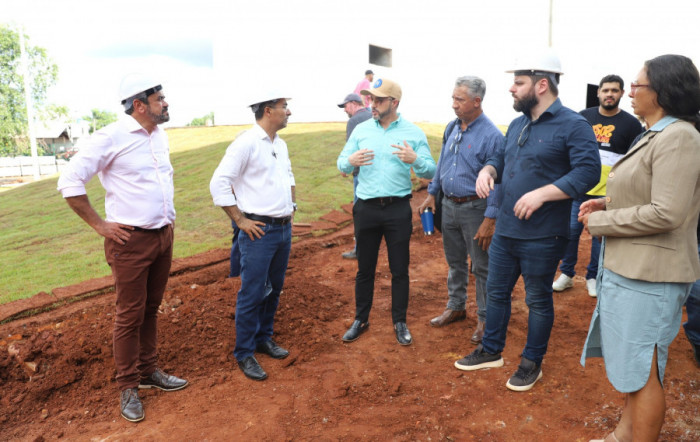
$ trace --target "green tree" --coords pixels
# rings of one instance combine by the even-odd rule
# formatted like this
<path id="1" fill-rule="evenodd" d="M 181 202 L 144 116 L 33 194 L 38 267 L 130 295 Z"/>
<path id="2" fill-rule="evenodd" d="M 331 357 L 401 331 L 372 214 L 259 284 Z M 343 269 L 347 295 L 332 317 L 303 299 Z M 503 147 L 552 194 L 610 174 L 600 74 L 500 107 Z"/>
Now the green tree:
<path id="1" fill-rule="evenodd" d="M 0 155 L 16 155 L 30 152 L 27 134 L 27 119 L 23 81 L 21 74 L 21 57 L 19 37 L 18 32 L 5 25 L 0 25 Z M 58 68 L 49 58 L 45 49 L 29 44 L 29 38 L 25 35 L 25 47 L 28 57 L 28 67 L 32 81 L 31 94 L 39 115 L 46 96 L 47 88 L 54 84 L 57 78 Z"/>
<path id="2" fill-rule="evenodd" d="M 116 113 L 110 112 L 105 110 L 91 109 L 91 114 L 83 117 L 83 119 L 91 123 L 90 132 L 91 134 L 105 126 L 114 122 L 118 119 Z"/>
<path id="3" fill-rule="evenodd" d="M 187 126 L 206 126 L 208 121 L 210 121 L 213 126 L 214 122 L 214 112 L 210 112 L 210 113 L 202 117 L 193 119 Z"/>

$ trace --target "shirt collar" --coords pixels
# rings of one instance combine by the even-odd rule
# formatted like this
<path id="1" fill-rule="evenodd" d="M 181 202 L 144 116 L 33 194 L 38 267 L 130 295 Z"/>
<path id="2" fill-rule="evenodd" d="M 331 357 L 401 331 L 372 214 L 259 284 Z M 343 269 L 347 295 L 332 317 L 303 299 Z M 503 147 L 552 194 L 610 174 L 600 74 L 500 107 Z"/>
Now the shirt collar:
<path id="1" fill-rule="evenodd" d="M 480 115 L 468 124 L 466 130 L 470 129 L 478 125 L 485 118 L 485 114 L 482 112 Z M 458 124 L 460 124 L 460 130 L 462 121 L 458 119 Z"/>
<path id="2" fill-rule="evenodd" d="M 659 132 L 666 128 L 669 125 L 673 123 L 678 120 L 678 118 L 671 116 L 668 115 L 663 117 L 651 127 L 647 130 L 650 131 Z"/>
<path id="3" fill-rule="evenodd" d="M 543 112 L 537 120 L 537 122 L 541 120 L 543 116 L 547 115 L 553 116 L 562 109 L 563 106 L 560 99 L 556 98 L 554 102 Z M 532 122 L 535 123 L 535 121 Z"/>
<path id="4" fill-rule="evenodd" d="M 140 131 L 144 131 L 147 133 L 146 129 L 131 115 L 127 115 L 127 117 L 122 120 L 128 132 L 133 133 Z M 156 125 L 152 133 L 159 131 L 160 129 L 159 125 Z"/>
<path id="5" fill-rule="evenodd" d="M 271 140 L 269 136 L 265 130 L 256 122 L 251 129 L 252 130 L 253 130 L 260 139 L 267 139 L 271 141 L 269 142 L 274 142 L 274 140 Z M 275 138 L 279 137 L 276 133 Z"/>
<path id="6" fill-rule="evenodd" d="M 401 114 L 399 113 L 396 115 L 398 116 L 396 120 L 392 122 L 386 130 L 388 130 L 394 126 L 399 124 L 401 120 Z M 374 120 L 376 126 L 381 128 L 384 130 L 379 121 L 380 120 Z"/>

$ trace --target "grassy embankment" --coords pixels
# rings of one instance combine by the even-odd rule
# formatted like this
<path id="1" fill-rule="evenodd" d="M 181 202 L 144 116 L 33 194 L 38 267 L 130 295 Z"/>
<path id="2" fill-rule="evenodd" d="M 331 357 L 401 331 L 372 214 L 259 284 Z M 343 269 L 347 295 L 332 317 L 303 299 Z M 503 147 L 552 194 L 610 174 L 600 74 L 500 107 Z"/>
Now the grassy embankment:
<path id="1" fill-rule="evenodd" d="M 102 239 L 70 210 L 56 190 L 56 176 L 0 193 L 0 304 L 92 278 L 108 275 L 110 271 L 104 259 Z M 215 248 L 229 247 L 230 241 L 230 225 L 224 212 L 213 205 L 209 191 L 209 180 L 231 140 L 247 126 L 228 126 L 209 128 L 185 128 L 168 130 L 171 148 L 171 158 L 175 171 L 175 206 L 178 213 L 174 257 L 185 257 Z M 335 166 L 337 155 L 344 145 L 345 123 L 318 123 L 314 124 L 292 124 L 280 133 L 288 145 L 296 181 L 299 210 L 296 222 L 310 222 L 350 201 L 352 197 L 352 181 L 340 176 Z M 104 216 L 104 191 L 96 177 L 88 184 L 88 195 L 97 212 Z M 434 158 L 438 158 L 443 126 L 438 124 L 420 124 L 428 135 Z"/>

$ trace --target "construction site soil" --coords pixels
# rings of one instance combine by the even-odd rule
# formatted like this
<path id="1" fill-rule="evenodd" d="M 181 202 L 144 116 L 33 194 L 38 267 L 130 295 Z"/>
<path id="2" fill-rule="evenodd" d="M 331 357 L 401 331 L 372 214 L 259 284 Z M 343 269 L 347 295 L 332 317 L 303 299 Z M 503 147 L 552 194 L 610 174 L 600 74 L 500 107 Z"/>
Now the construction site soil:
<path id="1" fill-rule="evenodd" d="M 0 332 L 0 440 L 398 440 L 585 441 L 607 435 L 617 423 L 624 398 L 607 381 L 602 359 L 589 359 L 585 369 L 578 362 L 596 300 L 587 295 L 584 278 L 576 275 L 574 288 L 555 294 L 556 319 L 543 366 L 544 377 L 528 392 L 512 392 L 504 385 L 518 366 L 527 331 L 527 312 L 522 280 L 516 285 L 503 367 L 473 372 L 457 371 L 453 363 L 475 348 L 469 341 L 476 323 L 473 276 L 468 286 L 467 320 L 436 329 L 428 322 L 446 307 L 446 268 L 440 235 L 424 236 L 416 214 L 411 245 L 409 325 L 415 343 L 404 348 L 395 340 L 390 311 L 390 275 L 384 245 L 380 252 L 370 330 L 354 343 L 344 344 L 340 338 L 353 321 L 356 262 L 340 258 L 353 242 L 349 213 L 335 212 L 316 224 L 296 226 L 289 268 L 275 323 L 275 340 L 292 353 L 286 360 L 257 357 L 269 376 L 263 383 L 249 380 L 241 373 L 232 354 L 235 339 L 234 316 L 240 278 L 228 278 L 228 250 L 222 249 L 175 261 L 159 317 L 159 361 L 163 370 L 189 380 L 190 386 L 180 391 L 140 390 L 147 417 L 137 425 L 120 418 L 111 338 L 115 297 L 108 277 L 58 289 L 26 301 L 2 306 Z M 670 349 L 665 381 L 667 409 L 661 441 L 700 441 L 700 372 L 682 329 Z M 578 275 L 585 274 L 590 240 L 584 236 L 580 246 Z M 51 302 L 53 309 L 20 313 Z M 424 199 L 424 189 L 412 200 L 415 207 Z M 310 235 L 310 230 L 321 228 L 324 235 Z"/>

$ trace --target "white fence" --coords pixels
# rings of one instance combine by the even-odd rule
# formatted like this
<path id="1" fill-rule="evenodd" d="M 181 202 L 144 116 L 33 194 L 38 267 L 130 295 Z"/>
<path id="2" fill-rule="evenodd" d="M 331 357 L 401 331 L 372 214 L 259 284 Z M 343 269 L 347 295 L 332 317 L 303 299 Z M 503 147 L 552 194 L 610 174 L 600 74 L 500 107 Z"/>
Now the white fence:
<path id="1" fill-rule="evenodd" d="M 19 156 L 17 157 L 0 157 L 0 177 L 9 177 L 30 176 L 34 176 L 34 165 L 32 157 L 28 156 Z M 58 159 L 53 156 L 39 156 L 39 169 L 40 175 L 52 175 L 62 171 L 67 164 L 67 160 Z"/>

